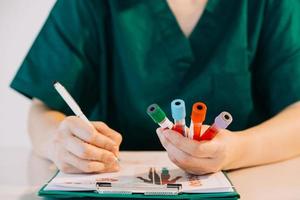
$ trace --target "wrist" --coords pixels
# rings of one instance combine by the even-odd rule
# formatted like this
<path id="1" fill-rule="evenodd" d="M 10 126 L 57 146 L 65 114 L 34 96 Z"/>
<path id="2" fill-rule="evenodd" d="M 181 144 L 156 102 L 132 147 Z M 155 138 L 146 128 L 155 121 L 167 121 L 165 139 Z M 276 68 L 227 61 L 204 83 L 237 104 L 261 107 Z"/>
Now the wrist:
<path id="1" fill-rule="evenodd" d="M 258 153 L 260 152 L 260 146 L 255 134 L 252 134 L 251 130 L 247 129 L 242 131 L 235 132 L 234 143 L 232 150 L 233 152 L 232 154 L 234 155 L 231 164 L 230 164 L 228 169 L 234 169 L 252 166 L 253 165 L 255 165 Z"/>
<path id="2" fill-rule="evenodd" d="M 225 168 L 227 170 L 231 169 L 235 169 L 239 168 L 244 167 L 245 163 L 245 159 L 247 159 L 247 155 L 250 147 L 248 146 L 252 143 L 248 140 L 248 134 L 244 131 L 235 131 L 237 132 L 233 132 L 232 135 L 231 140 L 229 144 L 230 151 L 229 152 L 229 161 Z"/>
<path id="3" fill-rule="evenodd" d="M 49 141 L 48 139 L 45 143 L 45 146 L 43 150 L 44 154 L 44 156 L 48 159 L 52 161 L 54 161 L 55 145 L 56 145 L 55 138 L 55 134 L 57 133 L 52 133 L 50 134 L 49 135 Z"/>
<path id="4" fill-rule="evenodd" d="M 53 161 L 54 157 L 55 147 L 55 131 L 48 131 L 47 134 L 44 135 L 48 137 L 39 138 L 35 138 L 35 140 L 32 140 L 33 151 L 39 156 L 46 159 Z"/>

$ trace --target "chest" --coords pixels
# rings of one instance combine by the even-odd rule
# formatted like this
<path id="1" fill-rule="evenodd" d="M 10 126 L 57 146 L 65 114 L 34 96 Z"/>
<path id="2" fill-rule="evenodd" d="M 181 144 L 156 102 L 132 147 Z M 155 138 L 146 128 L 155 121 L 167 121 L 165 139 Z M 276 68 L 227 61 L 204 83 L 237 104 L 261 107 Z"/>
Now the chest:
<path id="1" fill-rule="evenodd" d="M 186 37 L 189 37 L 195 27 L 197 23 L 200 19 L 207 3 L 207 0 L 167 0 L 168 5 L 170 9 L 174 15 L 180 28 Z"/>

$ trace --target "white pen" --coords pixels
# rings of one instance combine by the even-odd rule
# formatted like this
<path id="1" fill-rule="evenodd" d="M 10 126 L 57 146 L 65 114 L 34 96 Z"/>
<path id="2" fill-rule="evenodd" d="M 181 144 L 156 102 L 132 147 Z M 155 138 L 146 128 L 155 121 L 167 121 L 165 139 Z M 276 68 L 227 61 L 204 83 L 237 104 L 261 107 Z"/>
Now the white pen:
<path id="1" fill-rule="evenodd" d="M 93 126 L 86 116 L 84 114 L 79 106 L 73 98 L 65 88 L 60 83 L 56 81 L 55 83 L 54 81 L 54 87 L 56 90 L 67 104 L 74 113 L 77 116 L 82 119 L 86 122 L 91 126 L 93 127 Z M 116 157 L 116 160 L 119 161 L 119 158 Z"/>
<path id="2" fill-rule="evenodd" d="M 73 98 L 65 88 L 59 82 L 55 82 L 54 85 L 54 86 L 56 90 L 67 104 L 74 113 L 77 116 L 85 121 L 91 126 L 93 125 L 91 123 L 88 119 L 83 113 L 81 109 L 74 99 Z"/>

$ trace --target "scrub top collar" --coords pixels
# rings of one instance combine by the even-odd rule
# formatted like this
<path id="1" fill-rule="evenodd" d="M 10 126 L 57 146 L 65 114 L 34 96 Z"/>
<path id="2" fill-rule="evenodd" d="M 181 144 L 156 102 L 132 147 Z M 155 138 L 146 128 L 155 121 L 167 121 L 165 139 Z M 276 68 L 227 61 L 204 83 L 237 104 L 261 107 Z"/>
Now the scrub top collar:
<path id="1" fill-rule="evenodd" d="M 160 33 L 161 37 L 160 41 L 160 45 L 165 52 L 171 64 L 176 66 L 183 69 L 181 70 L 188 69 L 195 61 L 195 59 L 199 60 L 207 55 L 208 51 L 207 47 L 210 40 L 205 38 L 212 38 L 216 37 L 217 30 L 217 20 L 215 12 L 219 4 L 219 0 L 208 0 L 208 1 L 201 17 L 195 26 L 192 32 L 189 37 L 186 37 L 182 31 L 175 17 L 166 1 L 148 1 L 154 19 L 157 23 L 157 27 Z M 194 48 L 197 48 L 197 59 L 195 56 Z M 202 53 L 199 57 L 199 49 Z"/>

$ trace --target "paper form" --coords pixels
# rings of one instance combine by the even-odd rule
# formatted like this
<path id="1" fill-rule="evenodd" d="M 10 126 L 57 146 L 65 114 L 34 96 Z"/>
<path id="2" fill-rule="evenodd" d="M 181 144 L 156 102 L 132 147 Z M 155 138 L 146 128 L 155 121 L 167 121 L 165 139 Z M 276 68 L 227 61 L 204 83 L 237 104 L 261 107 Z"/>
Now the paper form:
<path id="1" fill-rule="evenodd" d="M 189 174 L 180 169 L 168 160 L 167 154 L 159 152 L 151 153 L 144 152 L 143 154 L 138 152 L 127 152 L 122 154 L 121 155 L 121 167 L 119 172 L 98 174 L 67 174 L 59 172 L 55 178 L 50 181 L 44 190 L 76 191 L 89 190 L 96 190 L 96 182 L 105 182 L 120 186 L 122 185 L 127 186 L 137 187 L 141 186 L 145 187 L 158 187 L 169 184 L 182 184 L 182 193 L 196 193 L 219 192 L 232 192 L 233 190 L 232 186 L 226 177 L 222 172 L 201 176 Z"/>

